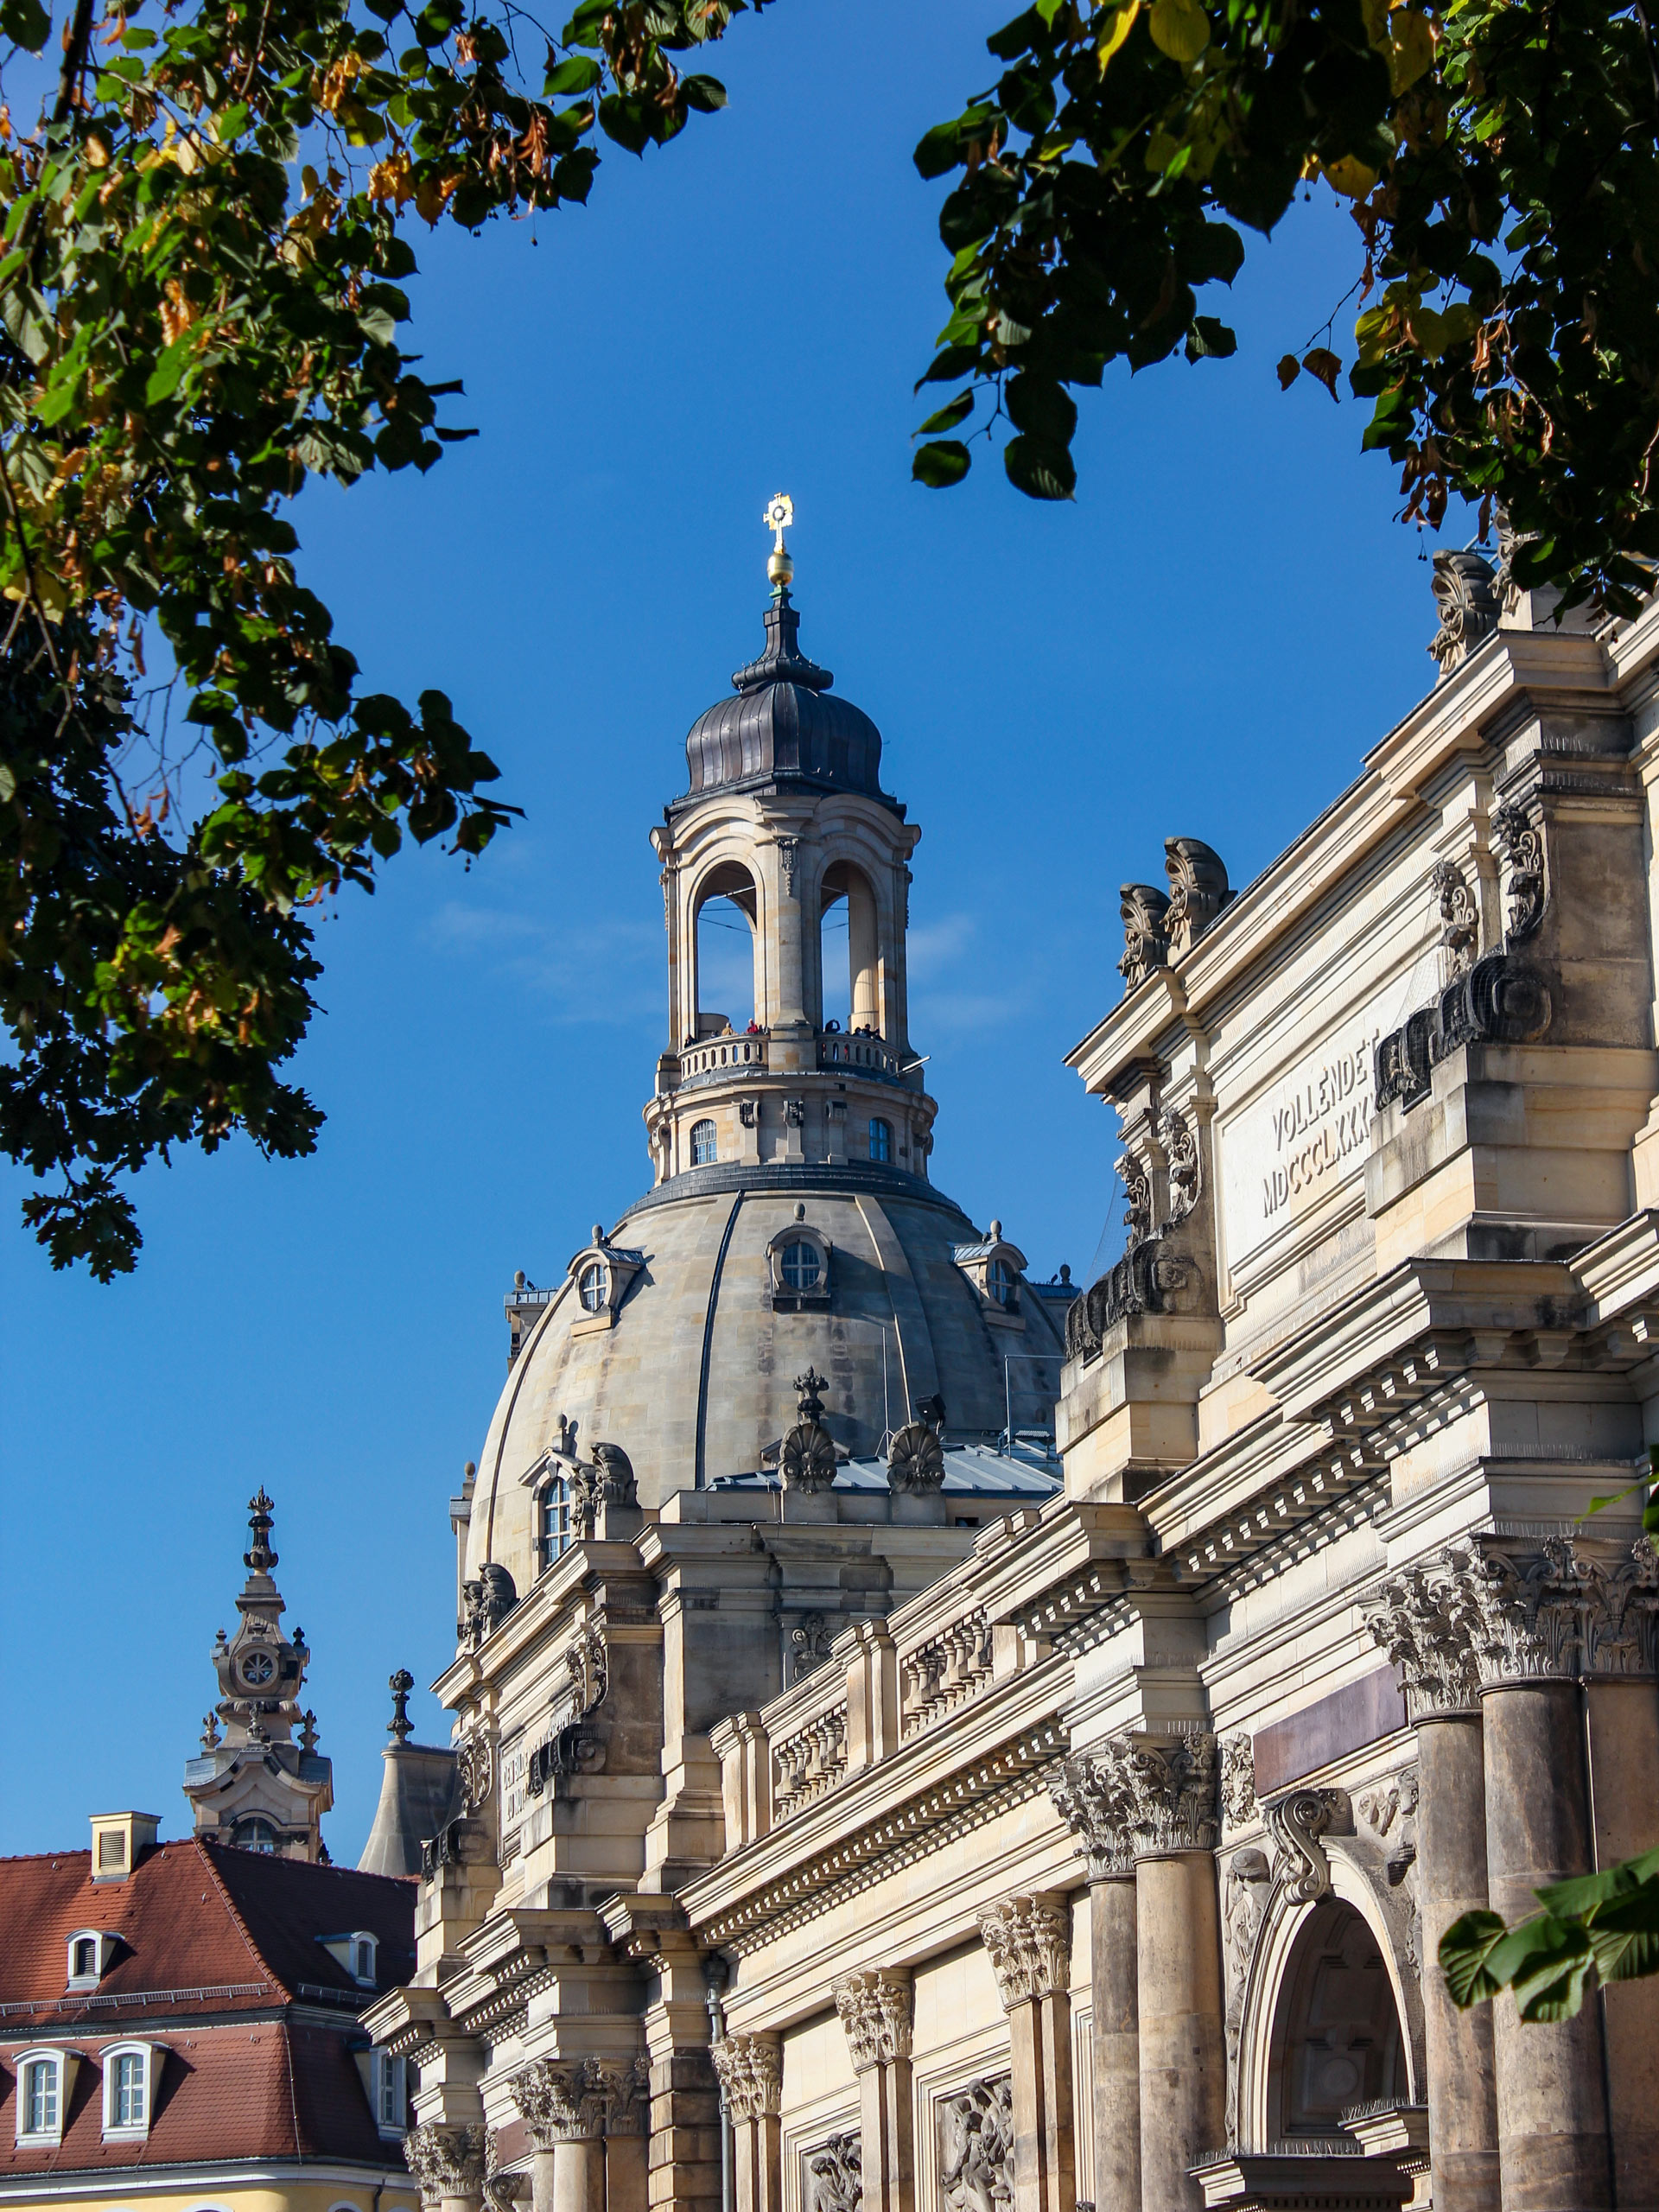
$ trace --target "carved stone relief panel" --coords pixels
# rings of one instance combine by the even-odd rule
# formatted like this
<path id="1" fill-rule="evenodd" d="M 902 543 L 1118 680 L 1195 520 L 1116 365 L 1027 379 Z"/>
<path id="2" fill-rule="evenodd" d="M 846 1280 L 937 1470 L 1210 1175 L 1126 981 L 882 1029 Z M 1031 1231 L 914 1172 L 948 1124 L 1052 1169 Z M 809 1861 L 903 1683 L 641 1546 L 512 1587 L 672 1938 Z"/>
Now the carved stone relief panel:
<path id="1" fill-rule="evenodd" d="M 1267 1852 L 1253 1847 L 1235 1851 L 1225 1860 L 1223 1899 L 1224 1962 L 1226 1980 L 1227 2140 L 1236 2142 L 1239 2085 L 1238 2050 L 1249 1969 L 1274 1881 Z"/>
<path id="2" fill-rule="evenodd" d="M 1013 2203 L 1014 2138 L 1009 2075 L 973 2080 L 960 2090 L 934 2101 L 941 2212 L 1000 2212 Z"/>
<path id="3" fill-rule="evenodd" d="M 833 2135 L 817 2151 L 807 2153 L 804 2158 L 804 2212 L 861 2212 L 862 2193 L 861 2135 L 855 2131 Z"/>

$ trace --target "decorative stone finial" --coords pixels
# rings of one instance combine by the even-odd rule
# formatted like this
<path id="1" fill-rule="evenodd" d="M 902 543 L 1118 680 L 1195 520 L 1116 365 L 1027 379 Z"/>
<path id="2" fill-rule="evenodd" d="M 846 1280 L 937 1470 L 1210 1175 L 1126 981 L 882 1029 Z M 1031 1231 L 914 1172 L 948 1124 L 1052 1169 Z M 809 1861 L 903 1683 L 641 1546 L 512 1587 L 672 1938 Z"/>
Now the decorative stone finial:
<path id="1" fill-rule="evenodd" d="M 1173 887 L 1163 920 L 1169 949 L 1178 955 L 1186 952 L 1233 899 L 1224 863 L 1215 851 L 1201 840 L 1186 836 L 1173 836 L 1165 839 L 1166 874 Z"/>
<path id="2" fill-rule="evenodd" d="M 820 1394 L 828 1382 L 810 1365 L 804 1376 L 795 1378 L 800 1420 L 785 1433 L 780 1448 L 779 1465 L 785 1488 L 810 1494 L 827 1490 L 834 1482 L 837 1460 L 833 1440 L 820 1423 L 824 1407 Z"/>
<path id="3" fill-rule="evenodd" d="M 1171 901 L 1166 894 L 1154 886 L 1127 883 L 1120 887 L 1120 911 L 1125 931 L 1125 949 L 1117 966 L 1128 989 L 1133 989 L 1156 968 L 1166 965 L 1169 949 L 1167 917 Z"/>
<path id="4" fill-rule="evenodd" d="M 394 1702 L 394 1712 L 386 1731 L 400 1747 L 413 1732 L 407 1713 L 408 1698 L 415 1685 L 413 1675 L 407 1669 L 399 1669 L 390 1676 L 389 1682 Z"/>
<path id="5" fill-rule="evenodd" d="M 299 1739 L 302 1751 L 308 1754 L 314 1752 L 318 1740 L 315 1711 L 308 1708 L 301 1716 L 302 1725 Z"/>
<path id="6" fill-rule="evenodd" d="M 591 1243 L 596 1247 L 603 1247 L 607 1241 L 602 1224 L 599 1223 L 594 1223 L 591 1229 Z"/>
<path id="7" fill-rule="evenodd" d="M 262 1488 L 249 1503 L 250 1525 L 253 1535 L 251 1548 L 245 1556 L 245 1564 L 253 1573 L 268 1574 L 278 1561 L 278 1556 L 270 1546 L 268 1540 L 274 1518 L 273 1503 Z"/>
<path id="8" fill-rule="evenodd" d="M 220 1740 L 217 1715 L 211 1713 L 203 1716 L 200 1745 L 203 1754 L 210 1753 L 217 1747 Z"/>
<path id="9" fill-rule="evenodd" d="M 793 1385 L 798 1393 L 798 1409 L 803 1420 L 816 1423 L 819 1421 L 824 1408 L 820 1392 L 828 1386 L 828 1381 L 810 1365 L 805 1376 L 795 1378 Z"/>
<path id="10" fill-rule="evenodd" d="M 1443 677 L 1463 663 L 1497 627 L 1500 608 L 1497 579 L 1491 564 L 1473 550 L 1437 551 L 1433 557 L 1433 591 L 1441 625 L 1427 650 L 1436 660 Z"/>
<path id="11" fill-rule="evenodd" d="M 787 493 L 779 493 L 769 501 L 762 515 L 765 526 L 774 532 L 774 548 L 768 560 L 767 570 L 775 599 L 786 599 L 794 566 L 785 544 L 785 531 L 792 525 L 794 519 L 792 499 Z"/>
<path id="12" fill-rule="evenodd" d="M 936 1494 L 942 1487 L 946 1468 L 939 1432 L 921 1419 L 902 1426 L 891 1438 L 888 1457 L 889 1489 L 895 1493 L 918 1496 Z"/>

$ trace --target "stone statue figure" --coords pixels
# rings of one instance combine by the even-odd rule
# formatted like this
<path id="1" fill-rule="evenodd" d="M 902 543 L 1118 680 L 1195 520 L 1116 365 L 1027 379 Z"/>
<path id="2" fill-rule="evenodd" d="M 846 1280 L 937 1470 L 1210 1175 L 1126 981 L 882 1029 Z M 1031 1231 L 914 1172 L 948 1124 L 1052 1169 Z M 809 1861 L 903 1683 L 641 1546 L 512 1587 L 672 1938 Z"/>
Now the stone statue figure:
<path id="1" fill-rule="evenodd" d="M 1014 2134 L 1010 2079 L 1005 2076 L 994 2081 L 978 2080 L 938 2104 L 940 2184 L 943 2197 L 950 2212 L 999 2212 L 1012 2204 Z"/>

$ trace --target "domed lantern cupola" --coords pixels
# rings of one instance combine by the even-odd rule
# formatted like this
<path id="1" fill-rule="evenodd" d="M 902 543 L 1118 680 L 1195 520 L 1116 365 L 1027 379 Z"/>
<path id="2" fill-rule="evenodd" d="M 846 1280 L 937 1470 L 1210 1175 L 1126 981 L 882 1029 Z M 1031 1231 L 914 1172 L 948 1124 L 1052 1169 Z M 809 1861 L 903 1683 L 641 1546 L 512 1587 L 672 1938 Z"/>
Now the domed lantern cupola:
<path id="1" fill-rule="evenodd" d="M 669 953 L 670 1038 L 645 1117 L 658 1185 L 683 1175 L 808 1166 L 862 1166 L 925 1179 L 933 1113 L 908 1036 L 906 956 L 910 857 L 921 834 L 880 784 L 882 736 L 869 715 L 832 692 L 832 674 L 801 652 L 785 531 L 794 523 L 791 500 L 779 493 L 764 512 L 773 536 L 763 652 L 734 675 L 734 694 L 699 715 L 686 740 L 690 785 L 652 835 L 662 867 Z M 747 924 L 753 962 L 752 1018 L 714 1007 L 699 950 L 699 919 L 712 899 Z M 847 997 L 826 988 L 823 936 L 844 905 Z"/>

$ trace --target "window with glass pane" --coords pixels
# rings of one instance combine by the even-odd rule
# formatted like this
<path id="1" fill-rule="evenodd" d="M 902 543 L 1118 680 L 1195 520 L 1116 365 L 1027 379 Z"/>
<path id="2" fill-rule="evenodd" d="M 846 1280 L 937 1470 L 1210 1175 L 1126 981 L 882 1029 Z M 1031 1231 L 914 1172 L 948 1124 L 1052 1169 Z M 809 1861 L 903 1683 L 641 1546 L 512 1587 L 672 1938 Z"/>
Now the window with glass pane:
<path id="1" fill-rule="evenodd" d="M 354 1946 L 356 1961 L 353 1971 L 356 1980 L 364 1982 L 372 1981 L 374 1975 L 374 1944 L 366 1939 L 359 1939 Z"/>
<path id="2" fill-rule="evenodd" d="M 262 1819 L 255 1818 L 242 1824 L 235 1832 L 235 1843 L 242 1849 L 273 1855 L 277 1851 L 277 1835 L 270 1824 Z"/>
<path id="3" fill-rule="evenodd" d="M 541 1493 L 541 1523 L 539 1547 L 542 1566 L 549 1565 L 568 1548 L 570 1536 L 569 1491 L 567 1479 L 562 1475 L 552 1477 Z"/>
<path id="4" fill-rule="evenodd" d="M 1010 1270 L 1001 1259 L 992 1261 L 988 1274 L 988 1293 L 995 1302 L 1005 1306 L 1011 1303 L 1014 1294 L 1014 1279 Z"/>
<path id="5" fill-rule="evenodd" d="M 692 1161 L 694 1166 L 715 1164 L 718 1157 L 716 1124 L 711 1120 L 704 1120 L 694 1124 L 691 1133 Z"/>
<path id="6" fill-rule="evenodd" d="M 26 2068 L 24 2104 L 26 2133 L 41 2133 L 54 2131 L 58 2125 L 58 2068 L 55 2060 L 35 2060 Z"/>
<path id="7" fill-rule="evenodd" d="M 402 2129 L 405 2124 L 404 2060 L 378 2050 L 375 2053 L 376 2124 L 383 2129 Z"/>
<path id="8" fill-rule="evenodd" d="M 122 2053 L 114 2061 L 115 2072 L 111 2104 L 111 2125 L 119 2127 L 138 2127 L 146 2124 L 145 2061 L 142 2053 Z"/>
<path id="9" fill-rule="evenodd" d="M 781 1258 L 781 1272 L 785 1284 L 790 1290 L 801 1291 L 811 1289 L 818 1283 L 821 1273 L 821 1258 L 817 1249 L 813 1243 L 798 1240 L 785 1246 Z"/>
<path id="10" fill-rule="evenodd" d="M 889 1162 L 892 1152 L 892 1133 L 890 1124 L 883 1118 L 872 1118 L 868 1127 L 869 1146 L 868 1156 L 873 1161 Z"/>
<path id="11" fill-rule="evenodd" d="M 582 1270 L 579 1281 L 579 1293 L 582 1306 L 588 1312 L 598 1312 L 605 1306 L 607 1286 L 607 1270 L 601 1262 L 593 1262 Z"/>

